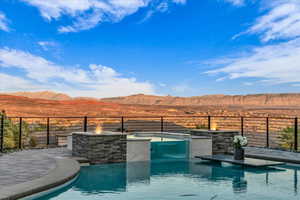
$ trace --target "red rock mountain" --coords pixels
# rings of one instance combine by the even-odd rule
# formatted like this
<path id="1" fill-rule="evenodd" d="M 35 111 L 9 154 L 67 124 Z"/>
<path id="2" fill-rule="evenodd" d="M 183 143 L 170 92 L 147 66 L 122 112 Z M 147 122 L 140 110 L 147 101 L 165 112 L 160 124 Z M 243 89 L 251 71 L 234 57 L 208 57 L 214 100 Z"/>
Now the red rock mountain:
<path id="1" fill-rule="evenodd" d="M 61 93 L 57 93 L 50 91 L 43 91 L 39 92 L 26 92 L 6 93 L 9 95 L 26 97 L 35 99 L 58 100 L 80 100 L 108 102 L 119 104 L 150 105 L 173 106 L 227 106 L 231 105 L 238 106 L 289 106 L 300 106 L 300 94 L 298 93 L 267 94 L 237 95 L 209 95 L 203 96 L 185 97 L 163 96 L 146 95 L 140 94 L 130 96 L 120 97 L 107 98 L 99 99 L 87 97 L 79 97 L 73 98 L 65 94 Z"/>
<path id="2" fill-rule="evenodd" d="M 0 95 L 0 111 L 4 109 L 9 116 L 66 116 L 120 116 L 124 115 L 129 116 L 135 115 L 134 116 L 140 115 L 144 116 L 165 115 L 181 115 L 185 113 L 185 108 L 174 108 L 170 106 L 156 106 L 134 105 L 126 105 L 114 103 L 107 102 L 103 102 L 99 100 L 87 99 L 79 99 L 75 98 L 70 100 L 50 100 L 39 98 L 30 98 L 21 96 L 5 95 Z"/>
<path id="3" fill-rule="evenodd" d="M 21 92 L 7 93 L 5 94 L 16 96 L 21 96 L 30 98 L 39 99 L 56 100 L 69 100 L 73 99 L 71 97 L 67 95 L 62 93 L 58 93 L 50 91 L 42 91 L 38 92 Z"/>
<path id="4" fill-rule="evenodd" d="M 206 106 L 210 105 L 219 106 L 226 106 L 230 105 L 241 106 L 300 106 L 300 94 L 292 93 L 288 93 L 284 94 L 264 94 L 242 95 L 212 95 L 189 97 L 183 97 L 163 96 L 159 96 L 145 95 L 141 94 L 124 97 L 107 98 L 101 99 L 101 101 L 108 102 L 118 103 L 123 104 L 132 104 L 155 105 L 162 105 L 185 106 Z"/>
<path id="5" fill-rule="evenodd" d="M 39 93 L 39 98 L 30 98 L 21 96 L 5 95 L 0 95 L 0 110 L 5 110 L 9 116 L 98 116 L 159 116 L 192 115 L 223 115 L 264 116 L 300 116 L 300 94 L 274 94 L 235 96 L 229 96 L 221 95 L 185 98 L 181 97 L 173 97 L 169 96 L 163 97 L 159 96 L 137 95 L 126 97 L 100 99 L 82 98 L 70 98 L 70 100 L 51 100 L 42 98 L 55 98 L 50 95 L 43 96 L 40 94 L 50 94 L 48 93 Z M 68 97 L 62 95 L 56 95 L 56 99 Z"/>

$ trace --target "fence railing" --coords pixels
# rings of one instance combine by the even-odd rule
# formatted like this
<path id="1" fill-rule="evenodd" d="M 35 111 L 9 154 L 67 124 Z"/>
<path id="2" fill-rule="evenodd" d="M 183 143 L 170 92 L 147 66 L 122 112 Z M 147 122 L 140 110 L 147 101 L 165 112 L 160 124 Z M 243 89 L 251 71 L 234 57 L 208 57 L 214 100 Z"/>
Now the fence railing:
<path id="1" fill-rule="evenodd" d="M 213 130 L 230 130 L 239 131 L 241 135 L 246 136 L 250 146 L 273 148 L 277 148 L 298 151 L 298 118 L 280 117 L 230 116 L 107 116 L 91 117 L 87 116 L 79 117 L 53 117 L 49 116 L 45 117 L 13 117 L 2 115 L 0 122 L 0 152 L 9 149 L 16 149 L 42 147 L 57 146 L 66 144 L 67 135 L 73 132 L 80 131 L 95 131 L 99 125 L 103 130 L 125 132 L 143 131 L 168 132 L 186 132 L 192 129 L 197 128 Z"/>

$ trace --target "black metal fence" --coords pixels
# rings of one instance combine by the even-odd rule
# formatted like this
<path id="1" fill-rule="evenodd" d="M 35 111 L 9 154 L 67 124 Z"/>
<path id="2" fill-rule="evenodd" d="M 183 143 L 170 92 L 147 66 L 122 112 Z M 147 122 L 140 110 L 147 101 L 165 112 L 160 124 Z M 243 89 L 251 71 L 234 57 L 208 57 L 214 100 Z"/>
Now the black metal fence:
<path id="1" fill-rule="evenodd" d="M 280 117 L 248 117 L 244 116 L 240 117 L 236 116 L 125 116 L 93 117 L 84 116 L 82 117 L 12 117 L 1 115 L 0 138 L 0 151 L 4 151 L 7 149 L 15 149 L 45 147 L 66 145 L 66 136 L 73 132 L 84 131 L 95 131 L 99 125 L 103 130 L 125 132 L 143 131 L 168 132 L 185 132 L 197 128 L 213 130 L 230 130 L 239 131 L 241 135 L 248 137 L 249 146 L 272 148 L 298 151 L 298 118 Z"/>

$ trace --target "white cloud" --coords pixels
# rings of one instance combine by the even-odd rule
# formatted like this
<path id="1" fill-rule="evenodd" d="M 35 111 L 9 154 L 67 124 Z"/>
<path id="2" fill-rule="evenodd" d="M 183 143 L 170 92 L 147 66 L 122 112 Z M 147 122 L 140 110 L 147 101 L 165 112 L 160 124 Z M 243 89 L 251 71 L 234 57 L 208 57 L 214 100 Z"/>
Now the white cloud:
<path id="1" fill-rule="evenodd" d="M 166 2 L 162 2 L 159 4 L 154 6 L 154 7 L 147 11 L 146 15 L 145 16 L 140 22 L 141 23 L 145 22 L 146 21 L 152 17 L 155 13 L 163 13 L 168 11 L 169 7 L 168 8 L 168 3 Z"/>
<path id="2" fill-rule="evenodd" d="M 254 49 L 246 55 L 234 57 L 227 59 L 227 58 L 214 61 L 211 62 L 211 64 L 217 66 L 217 69 L 206 72 L 206 73 L 211 74 L 220 74 L 230 79 L 245 78 L 261 78 L 263 82 L 268 82 L 273 84 L 290 83 L 295 83 L 300 82 L 300 39 L 295 39 L 288 42 L 285 42 L 273 45 L 268 45 L 260 47 Z"/>
<path id="3" fill-rule="evenodd" d="M 63 26 L 59 28 L 59 32 L 77 32 L 82 30 L 86 30 L 94 27 L 98 24 L 104 21 L 109 21 L 116 22 L 122 20 L 126 16 L 135 13 L 139 8 L 147 6 L 150 0 L 90 0 L 50 0 L 21 0 L 27 3 L 38 8 L 42 16 L 48 20 L 57 19 L 64 15 L 69 16 L 75 20 L 72 25 Z"/>
<path id="4" fill-rule="evenodd" d="M 26 80 L 22 78 L 14 76 L 8 74 L 0 73 L 0 78 L 1 90 L 0 90 L 2 93 L 7 92 L 18 91 L 37 90 L 40 88 L 38 85 L 35 85 L 31 83 L 31 81 Z"/>
<path id="5" fill-rule="evenodd" d="M 218 80 L 244 78 L 259 78 L 262 82 L 276 84 L 288 83 L 291 85 L 298 85 L 300 82 L 300 26 L 300 0 L 264 0 L 262 9 L 263 13 L 262 15 L 258 17 L 250 28 L 237 36 L 245 34 L 257 34 L 264 43 L 259 47 L 257 47 L 236 56 L 231 56 L 215 60 L 209 64 L 218 67 L 214 70 L 211 70 L 205 73 L 212 74 L 218 74 L 223 77 L 216 79 Z M 245 82 L 249 85 L 253 82 Z"/>
<path id="6" fill-rule="evenodd" d="M 160 1 L 152 0 L 20 0 L 38 8 L 42 16 L 46 19 L 50 21 L 54 19 L 57 20 L 62 16 L 68 16 L 73 19 L 73 23 L 70 25 L 64 25 L 59 28 L 59 32 L 65 33 L 68 32 L 76 32 L 90 29 L 94 27 L 103 22 L 120 22 L 123 18 L 136 12 L 141 8 L 143 8 L 153 4 L 162 5 L 161 2 L 166 4 L 171 3 L 179 4 L 183 4 L 187 1 L 183 0 L 158 0 Z M 165 9 L 165 6 L 160 8 Z"/>
<path id="7" fill-rule="evenodd" d="M 184 4 L 188 1 L 186 0 L 173 0 L 174 3 L 180 4 Z"/>
<path id="8" fill-rule="evenodd" d="M 47 51 L 50 49 L 48 48 L 55 47 L 57 46 L 57 43 L 50 41 L 39 41 L 38 44 L 43 50 Z"/>
<path id="9" fill-rule="evenodd" d="M 68 81 L 78 81 L 83 82 L 86 78 L 84 74 L 81 69 L 74 69 L 68 70 L 61 66 L 55 64 L 41 57 L 36 56 L 29 53 L 12 49 L 5 48 L 0 50 L 0 66 L 5 67 L 13 67 L 21 69 L 25 71 L 27 77 L 33 79 L 37 80 L 41 82 L 47 82 L 50 78 L 55 77 L 64 79 Z"/>
<path id="10" fill-rule="evenodd" d="M 138 81 L 134 78 L 128 78 L 116 72 L 113 68 L 105 66 L 93 64 L 89 65 L 88 69 L 84 70 L 76 67 L 68 66 L 63 66 L 56 64 L 41 57 L 22 51 L 5 48 L 0 50 L 0 67 L 11 68 L 15 68 L 23 71 L 25 75 L 21 77 L 13 76 L 8 83 L 1 85 L 4 90 L 6 89 L 10 91 L 15 90 L 15 91 L 22 90 L 22 88 L 36 88 L 40 90 L 45 89 L 53 89 L 57 91 L 64 92 L 68 91 L 70 95 L 77 96 L 107 97 L 129 95 L 139 93 L 154 94 L 154 87 L 151 83 Z M 2 74 L 2 76 L 11 76 L 7 74 Z"/>
<path id="11" fill-rule="evenodd" d="M 0 12 L 0 30 L 2 30 L 8 32 L 10 31 L 10 29 L 8 25 L 8 21 L 9 22 L 4 13 Z"/>
<path id="12" fill-rule="evenodd" d="M 236 6 L 240 6 L 244 5 L 245 1 L 246 0 L 225 0 L 225 2 L 228 2 Z"/>
<path id="13" fill-rule="evenodd" d="M 300 0 L 278 0 L 276 1 L 265 1 L 265 6 L 264 8 L 265 14 L 258 18 L 253 25 L 247 31 L 241 34 L 261 34 L 261 40 L 265 42 L 278 39 L 289 39 L 300 36 Z"/>

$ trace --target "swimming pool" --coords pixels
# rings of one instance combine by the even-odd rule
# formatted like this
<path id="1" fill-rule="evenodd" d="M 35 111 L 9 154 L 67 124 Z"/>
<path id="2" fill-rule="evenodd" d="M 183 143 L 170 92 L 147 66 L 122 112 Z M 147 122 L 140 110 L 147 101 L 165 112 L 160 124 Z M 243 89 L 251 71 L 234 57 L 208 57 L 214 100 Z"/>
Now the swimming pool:
<path id="1" fill-rule="evenodd" d="M 295 200 L 300 198 L 300 194 L 298 194 L 298 176 L 299 166 L 286 165 L 274 168 L 241 168 L 243 167 L 227 164 L 220 164 L 195 160 L 160 160 L 162 159 L 149 162 L 142 162 L 98 165 L 82 167 L 78 178 L 70 185 L 46 196 L 36 199 L 37 200 L 93 200 L 97 199 L 112 200 L 138 200 L 142 199 L 149 200 L 178 200 L 182 199 L 187 200 L 236 200 L 240 199 L 249 200 Z"/>

